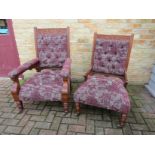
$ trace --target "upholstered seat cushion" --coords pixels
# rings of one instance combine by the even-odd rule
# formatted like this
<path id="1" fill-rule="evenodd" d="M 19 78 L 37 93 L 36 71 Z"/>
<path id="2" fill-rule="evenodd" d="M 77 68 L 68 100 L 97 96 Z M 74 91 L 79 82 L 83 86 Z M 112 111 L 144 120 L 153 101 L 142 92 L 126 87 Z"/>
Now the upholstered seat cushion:
<path id="1" fill-rule="evenodd" d="M 74 94 L 74 101 L 77 103 L 82 103 L 90 105 L 104 108 L 120 112 L 124 113 L 128 113 L 128 112 L 130 109 L 130 103 L 127 91 L 126 90 L 123 85 L 123 83 L 121 79 L 114 77 L 106 77 L 102 75 L 98 76 L 90 76 L 87 81 L 82 84 L 76 91 Z"/>
<path id="2" fill-rule="evenodd" d="M 37 73 L 31 78 L 21 87 L 19 95 L 20 100 L 25 101 L 60 101 L 61 99 L 61 94 L 63 83 L 63 79 L 61 75 L 59 70 L 54 71 L 47 69 L 46 69 L 42 71 L 38 73 Z"/>

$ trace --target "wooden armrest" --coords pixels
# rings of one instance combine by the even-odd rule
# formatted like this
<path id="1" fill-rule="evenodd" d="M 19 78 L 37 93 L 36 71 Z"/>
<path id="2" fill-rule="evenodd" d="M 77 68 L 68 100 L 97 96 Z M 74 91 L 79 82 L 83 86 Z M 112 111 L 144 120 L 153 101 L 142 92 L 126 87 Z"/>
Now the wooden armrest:
<path id="1" fill-rule="evenodd" d="M 13 70 L 7 75 L 14 81 L 15 78 L 18 78 L 18 76 L 25 72 L 27 70 L 29 70 L 37 67 L 39 63 L 39 59 L 37 58 L 32 60 L 31 60 L 27 62 Z"/>

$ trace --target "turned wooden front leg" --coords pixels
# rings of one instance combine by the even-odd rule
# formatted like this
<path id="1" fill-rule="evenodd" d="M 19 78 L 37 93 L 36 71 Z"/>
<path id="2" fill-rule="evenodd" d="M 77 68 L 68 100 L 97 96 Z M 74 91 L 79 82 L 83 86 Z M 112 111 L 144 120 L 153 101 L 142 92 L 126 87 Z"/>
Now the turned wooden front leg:
<path id="1" fill-rule="evenodd" d="M 123 127 L 127 118 L 127 114 L 121 114 L 120 123 L 120 127 Z"/>
<path id="2" fill-rule="evenodd" d="M 76 110 L 78 116 L 80 113 L 80 104 L 78 103 L 76 103 Z"/>
<path id="3" fill-rule="evenodd" d="M 68 102 L 63 103 L 64 105 L 64 112 L 67 113 L 68 113 Z"/>
<path id="4" fill-rule="evenodd" d="M 64 112 L 67 113 L 68 113 L 68 109 L 69 95 L 69 89 L 70 85 L 69 87 L 70 82 L 69 84 L 69 78 L 67 77 L 65 78 L 63 78 L 63 83 L 62 96 L 62 100 L 64 107 Z"/>
<path id="5" fill-rule="evenodd" d="M 62 94 L 62 100 L 64 108 L 64 112 L 67 113 L 68 113 L 68 106 L 69 98 L 68 94 Z"/>
<path id="6" fill-rule="evenodd" d="M 23 110 L 23 104 L 21 100 L 20 102 L 19 96 L 20 86 L 18 78 L 14 78 L 16 79 L 12 79 L 14 83 L 13 82 L 13 86 L 11 92 L 13 98 L 15 102 L 17 107 L 18 107 L 19 111 L 20 114 Z"/>
<path id="7" fill-rule="evenodd" d="M 22 101 L 17 101 L 16 104 L 19 110 L 19 113 L 22 113 L 24 108 L 23 109 L 23 105 Z"/>
<path id="8" fill-rule="evenodd" d="M 19 100 L 19 96 L 18 95 L 16 92 L 13 92 L 11 93 L 15 102 L 17 107 L 18 107 L 19 111 L 19 113 L 22 113 L 23 109 L 23 105 L 22 101 Z"/>

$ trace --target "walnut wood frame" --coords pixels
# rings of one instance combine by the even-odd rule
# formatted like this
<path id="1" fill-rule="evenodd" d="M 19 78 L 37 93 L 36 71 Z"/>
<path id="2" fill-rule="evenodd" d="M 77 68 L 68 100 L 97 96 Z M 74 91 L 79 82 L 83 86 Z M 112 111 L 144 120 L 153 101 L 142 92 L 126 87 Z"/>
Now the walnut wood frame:
<path id="1" fill-rule="evenodd" d="M 94 34 L 93 47 L 92 51 L 91 66 L 87 73 L 84 75 L 85 81 L 87 80 L 88 76 L 90 76 L 96 74 L 101 74 L 107 76 L 113 76 L 118 77 L 124 81 L 124 87 L 126 88 L 128 83 L 127 74 L 127 70 L 129 62 L 130 56 L 131 51 L 133 42 L 134 34 L 130 35 L 131 36 L 119 35 L 110 35 L 98 34 L 95 32 Z M 108 39 L 117 40 L 124 40 L 122 41 L 126 40 L 129 41 L 129 45 L 127 58 L 125 66 L 125 71 L 124 75 L 120 76 L 122 75 L 109 74 L 101 72 L 94 72 L 92 69 L 94 61 L 94 56 L 96 44 L 96 39 L 98 38 Z M 123 127 L 125 122 L 127 118 L 127 114 L 122 113 L 121 115 L 120 122 L 120 126 Z M 76 103 L 76 107 L 77 115 L 81 114 L 80 113 L 80 103 Z"/>
<path id="2" fill-rule="evenodd" d="M 70 33 L 70 29 L 69 27 L 65 28 L 53 28 L 43 29 L 39 29 L 35 27 L 34 30 L 35 48 L 36 52 L 36 56 L 38 57 L 37 40 L 37 36 L 39 33 L 46 34 L 52 33 L 53 34 L 62 34 L 67 33 L 67 46 L 68 58 L 70 58 L 70 36 L 69 38 Z M 61 100 L 63 103 L 64 108 L 64 112 L 68 113 L 68 105 L 70 93 L 71 84 L 70 80 L 71 82 L 70 76 L 71 78 L 71 70 L 68 77 L 64 77 L 63 80 L 63 87 L 61 96 Z M 15 88 L 11 90 L 11 93 L 16 104 L 19 109 L 19 113 L 21 113 L 23 110 L 23 104 L 21 100 L 19 98 L 20 87 L 19 78 L 20 75 L 18 75 L 10 79 L 13 81 L 13 88 Z M 45 67 L 43 68 L 39 66 L 39 62 L 36 63 L 30 66 L 27 70 L 36 69 L 37 72 L 39 72 L 43 69 L 48 68 L 50 67 Z M 49 68 L 53 69 L 52 67 Z M 21 75 L 23 73 L 22 71 Z M 54 69 L 56 69 L 55 67 Z"/>

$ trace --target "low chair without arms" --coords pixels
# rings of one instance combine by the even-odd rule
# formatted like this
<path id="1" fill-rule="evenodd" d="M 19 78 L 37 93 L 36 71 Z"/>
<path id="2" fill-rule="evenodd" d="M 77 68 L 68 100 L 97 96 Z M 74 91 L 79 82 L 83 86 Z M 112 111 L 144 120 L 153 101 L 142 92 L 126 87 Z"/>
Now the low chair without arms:
<path id="1" fill-rule="evenodd" d="M 127 71 L 132 45 L 134 35 L 129 36 L 117 35 L 107 35 L 99 34 L 95 33 L 94 36 L 93 53 L 92 51 L 91 69 L 86 73 L 85 78 L 85 82 L 81 84 L 81 85 L 76 91 L 74 95 L 74 100 L 76 104 L 77 115 L 78 114 L 80 113 L 80 103 L 107 109 L 119 112 L 121 113 L 120 126 L 122 127 L 127 119 L 127 115 L 130 110 L 130 102 L 126 88 L 128 82 L 127 77 Z"/>

